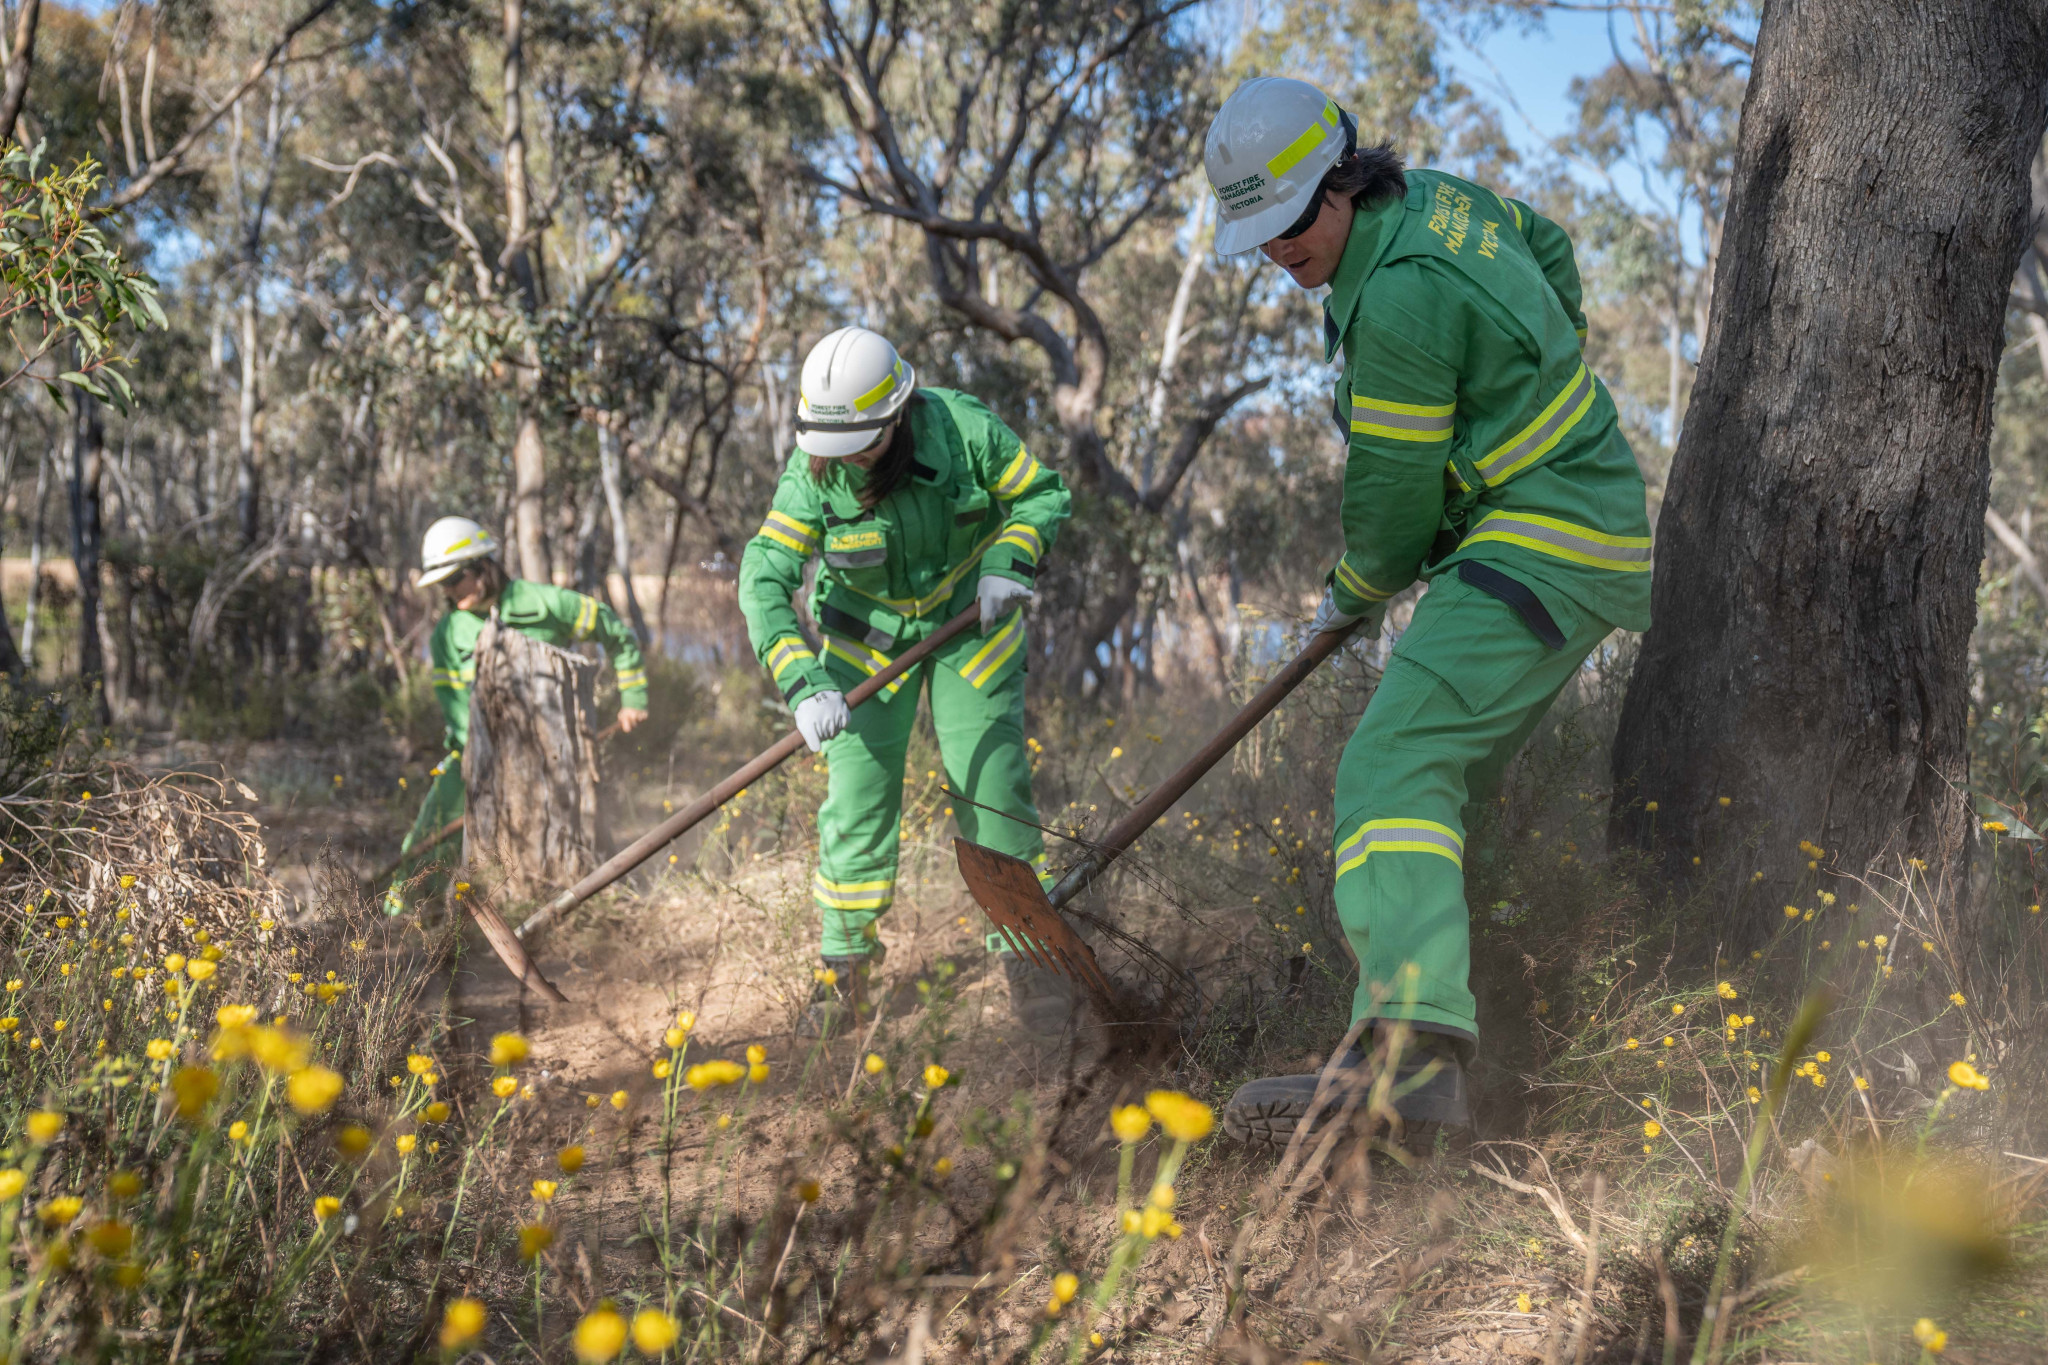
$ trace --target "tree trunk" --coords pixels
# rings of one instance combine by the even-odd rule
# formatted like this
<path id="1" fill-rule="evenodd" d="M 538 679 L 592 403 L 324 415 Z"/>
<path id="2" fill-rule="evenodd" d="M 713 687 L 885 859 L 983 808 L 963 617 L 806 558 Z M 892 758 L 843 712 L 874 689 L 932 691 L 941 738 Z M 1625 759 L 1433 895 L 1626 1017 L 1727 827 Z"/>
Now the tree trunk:
<path id="1" fill-rule="evenodd" d="M 608 424 L 597 428 L 601 479 L 612 535 L 612 564 L 622 581 L 624 603 L 627 609 L 629 623 L 643 650 L 650 644 L 651 636 L 634 586 L 630 530 L 626 515 L 618 437 Z"/>
<path id="2" fill-rule="evenodd" d="M 595 868 L 610 846 L 599 811 L 596 745 L 592 730 L 596 663 L 491 622 L 480 637 L 476 648 L 477 676 L 472 690 L 469 744 L 462 757 L 467 794 L 464 861 L 500 867 L 509 877 L 503 891 L 514 899 L 530 899 L 567 887 Z"/>
<path id="3" fill-rule="evenodd" d="M 102 509 L 101 486 L 104 455 L 104 430 L 98 404 L 88 395 L 76 393 L 72 429 L 72 475 L 70 487 L 72 550 L 78 585 L 79 676 L 93 697 L 95 709 L 102 724 L 109 719 L 104 683 L 104 667 L 100 628 Z"/>
<path id="4" fill-rule="evenodd" d="M 39 462 L 32 521 L 29 563 L 29 582 L 24 611 L 21 646 L 26 675 L 33 675 L 35 671 L 35 646 L 41 600 L 41 580 L 46 534 L 47 494 L 52 457 L 52 441 L 46 440 Z"/>
<path id="5" fill-rule="evenodd" d="M 1762 936 L 1807 870 L 1800 839 L 1822 845 L 1826 871 L 1852 877 L 1881 857 L 1920 856 L 1940 874 L 1963 869 L 1973 831 L 1967 794 L 1968 651 L 1982 551 L 1992 401 L 2000 358 L 2005 300 L 2026 225 L 2028 166 L 2042 139 L 2048 39 L 2040 9 L 2003 0 L 1776 1 L 1764 10 L 1742 121 L 1713 311 L 1658 533 L 1654 617 L 1624 707 L 1614 753 L 1616 839 L 1663 849 L 1670 872 L 1758 886 L 1730 912 L 1736 941 Z"/>

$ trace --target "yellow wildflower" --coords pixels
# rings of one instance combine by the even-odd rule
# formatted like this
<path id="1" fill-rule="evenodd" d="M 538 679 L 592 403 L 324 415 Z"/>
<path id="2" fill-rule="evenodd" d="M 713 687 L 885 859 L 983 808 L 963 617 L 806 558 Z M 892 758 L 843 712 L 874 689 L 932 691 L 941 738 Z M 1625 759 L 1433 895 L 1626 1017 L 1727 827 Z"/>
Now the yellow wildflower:
<path id="1" fill-rule="evenodd" d="M 1946 1332 L 1941 1329 L 1930 1319 L 1924 1317 L 1916 1321 L 1913 1330 L 1914 1340 L 1929 1354 L 1938 1355 L 1945 1351 L 1947 1340 Z"/>
<path id="2" fill-rule="evenodd" d="M 554 1230 L 548 1225 L 539 1223 L 522 1226 L 519 1233 L 521 1259 L 532 1261 L 553 1244 L 555 1236 Z"/>
<path id="3" fill-rule="evenodd" d="M 317 1222 L 324 1223 L 342 1207 L 340 1199 L 330 1196 L 320 1196 L 314 1200 L 314 1215 Z"/>
<path id="4" fill-rule="evenodd" d="M 494 1095 L 501 1099 L 510 1099 L 517 1091 L 519 1087 L 518 1081 L 513 1076 L 500 1076 L 493 1079 L 491 1089 Z"/>
<path id="5" fill-rule="evenodd" d="M 695 1090 L 702 1091 L 715 1087 L 734 1084 L 746 1077 L 747 1069 L 738 1063 L 725 1059 L 716 1059 L 689 1067 L 684 1074 L 685 1083 Z"/>
<path id="6" fill-rule="evenodd" d="M 887 1064 L 885 1059 L 879 1054 L 871 1052 L 864 1058 L 864 1070 L 870 1075 L 877 1075 L 886 1069 Z"/>
<path id="7" fill-rule="evenodd" d="M 489 1061 L 495 1067 L 511 1067 L 524 1062 L 530 1054 L 530 1045 L 527 1039 L 520 1034 L 507 1032 L 495 1035 L 491 1043 Z"/>
<path id="8" fill-rule="evenodd" d="M 572 1332 L 572 1349 L 578 1361 L 596 1365 L 615 1359 L 623 1349 L 629 1331 L 625 1319 L 607 1302 L 583 1317 Z"/>
<path id="9" fill-rule="evenodd" d="M 1659 1136 L 1663 1131 L 1660 1123 L 1653 1119 L 1643 1122 L 1643 1132 L 1645 1137 L 1653 1139 Z"/>
<path id="10" fill-rule="evenodd" d="M 1960 1060 L 1951 1064 L 1947 1071 L 1948 1081 L 1960 1088 L 1982 1091 L 1988 1089 L 1989 1081 L 1968 1060 Z"/>
<path id="11" fill-rule="evenodd" d="M 563 1148 L 557 1153 L 557 1166 L 563 1173 L 572 1175 L 579 1171 L 585 1163 L 586 1153 L 582 1145 L 571 1145 Z"/>
<path id="12" fill-rule="evenodd" d="M 159 1062 L 168 1060 L 175 1054 L 176 1048 L 172 1040 L 159 1038 L 150 1040 L 146 1045 L 145 1052 L 149 1060 Z"/>
<path id="13" fill-rule="evenodd" d="M 1152 1091 L 1146 1096 L 1145 1107 L 1170 1137 L 1179 1142 L 1194 1142 L 1207 1136 L 1213 1130 L 1214 1114 L 1210 1107 L 1182 1093 L 1173 1091 Z"/>
<path id="14" fill-rule="evenodd" d="M 951 1074 L 947 1068 L 934 1063 L 926 1066 L 923 1072 L 923 1081 L 928 1090 L 935 1091 L 943 1088 L 950 1082 Z"/>
<path id="15" fill-rule="evenodd" d="M 629 1101 L 628 1092 L 622 1089 L 614 1092 L 610 1097 L 610 1104 L 616 1111 L 622 1111 L 627 1108 Z"/>
<path id="16" fill-rule="evenodd" d="M 294 1110 L 309 1115 L 322 1113 L 331 1107 L 342 1091 L 345 1082 L 340 1075 L 322 1065 L 312 1064 L 292 1073 L 287 1082 L 287 1097 Z"/>
<path id="17" fill-rule="evenodd" d="M 26 1131 L 32 1143 L 46 1145 L 55 1140 L 66 1122 L 62 1114 L 47 1110 L 32 1112 L 26 1121 Z"/>
<path id="18" fill-rule="evenodd" d="M 0 1169 L 0 1203 L 5 1203 L 18 1198 L 26 1184 L 26 1177 L 21 1170 L 13 1168 Z"/>
<path id="19" fill-rule="evenodd" d="M 638 1311 L 632 1320 L 630 1329 L 632 1341 L 638 1350 L 649 1356 L 658 1356 L 671 1347 L 679 1337 L 680 1327 L 675 1319 L 658 1309 L 649 1308 Z"/>
<path id="20" fill-rule="evenodd" d="M 1120 1141 L 1127 1144 L 1140 1141 L 1149 1133 L 1152 1122 L 1150 1114 L 1143 1108 L 1137 1105 L 1127 1105 L 1114 1110 L 1111 1115 L 1111 1123 L 1113 1130 Z"/>
<path id="21" fill-rule="evenodd" d="M 482 1332 L 487 1314 L 484 1304 L 475 1299 L 465 1297 L 450 1301 L 444 1311 L 443 1323 L 439 1333 L 439 1342 L 444 1350 L 455 1351 L 474 1341 Z"/>
<path id="22" fill-rule="evenodd" d="M 560 1184 L 556 1181 L 545 1179 L 536 1179 L 532 1182 L 531 1191 L 533 1199 L 542 1202 L 547 1202 L 553 1199 L 558 1191 Z"/>

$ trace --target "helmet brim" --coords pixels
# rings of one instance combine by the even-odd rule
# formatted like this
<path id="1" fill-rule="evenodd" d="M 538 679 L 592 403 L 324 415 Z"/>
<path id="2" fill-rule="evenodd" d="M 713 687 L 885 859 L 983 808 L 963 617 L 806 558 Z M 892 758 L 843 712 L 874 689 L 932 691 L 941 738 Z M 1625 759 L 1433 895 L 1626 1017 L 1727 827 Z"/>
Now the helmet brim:
<path id="1" fill-rule="evenodd" d="M 838 459 L 861 453 L 875 444 L 879 428 L 868 426 L 852 430 L 836 430 L 830 426 L 807 426 L 796 434 L 795 443 L 800 452 L 813 458 Z M 900 383 L 877 408 L 871 410 L 865 421 L 886 421 L 900 416 L 915 392 L 918 373 L 909 362 L 900 360 L 903 375 Z"/>
<path id="2" fill-rule="evenodd" d="M 801 453 L 814 458 L 841 459 L 860 453 L 874 445 L 880 433 L 879 429 L 844 431 L 827 428 L 810 428 L 796 435 L 796 446 Z"/>
<path id="3" fill-rule="evenodd" d="M 1275 201 L 1242 218 L 1219 223 L 1216 230 L 1214 250 L 1220 255 L 1228 256 L 1248 253 L 1266 244 L 1293 225 L 1307 207 L 1307 201 L 1298 195 L 1286 201 Z"/>
<path id="4" fill-rule="evenodd" d="M 432 586 L 453 576 L 470 561 L 459 561 L 440 566 L 423 572 L 417 582 L 420 587 Z"/>

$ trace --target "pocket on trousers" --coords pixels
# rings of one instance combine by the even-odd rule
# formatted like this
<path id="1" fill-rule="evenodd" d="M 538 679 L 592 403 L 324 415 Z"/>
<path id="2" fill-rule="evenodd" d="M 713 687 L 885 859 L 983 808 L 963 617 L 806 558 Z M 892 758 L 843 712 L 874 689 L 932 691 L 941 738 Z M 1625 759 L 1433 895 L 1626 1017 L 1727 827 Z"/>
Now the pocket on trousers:
<path id="1" fill-rule="evenodd" d="M 1444 684 L 1473 715 L 1490 711 L 1538 662 L 1552 654 L 1513 607 L 1448 573 L 1434 579 L 1416 610 L 1415 621 L 1394 646 L 1393 658 L 1429 672 Z M 1575 618 L 1556 621 L 1568 638 L 1580 623 Z"/>

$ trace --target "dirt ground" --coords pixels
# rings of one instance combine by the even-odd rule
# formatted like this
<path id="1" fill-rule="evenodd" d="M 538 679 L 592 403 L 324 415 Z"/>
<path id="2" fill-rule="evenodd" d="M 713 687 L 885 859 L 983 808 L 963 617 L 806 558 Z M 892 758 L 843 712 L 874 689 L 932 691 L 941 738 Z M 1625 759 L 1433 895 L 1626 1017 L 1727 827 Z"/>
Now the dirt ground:
<path id="1" fill-rule="evenodd" d="M 522 1131 L 537 1163 L 611 1114 L 589 1103 L 623 1089 L 635 1098 L 626 1128 L 584 1193 L 579 1226 L 604 1257 L 645 1258 L 640 1215 L 662 1188 L 658 1083 L 649 1070 L 679 1009 L 697 1015 L 690 1057 L 741 1057 L 752 1044 L 766 1050 L 773 1076 L 753 1093 L 738 1144 L 736 1204 L 759 1215 L 793 1169 L 821 1183 L 820 1223 L 845 1214 L 859 1181 L 849 1149 L 826 1141 L 829 1112 L 846 1107 L 862 1083 L 861 1058 L 930 1024 L 919 981 L 953 989 L 942 1054 L 955 1079 L 939 1107 L 936 1141 L 958 1154 L 949 1193 L 960 1208 L 987 1207 L 996 1185 L 988 1152 L 958 1139 L 976 1115 L 1024 1115 L 1047 1144 L 1033 1223 L 994 1270 L 1012 1286 L 967 1342 L 946 1335 L 965 1322 L 964 1309 L 930 1324 L 948 1359 L 1006 1360 L 1027 1343 L 1054 1272 L 1100 1270 L 1111 1253 L 1118 1148 L 1106 1115 L 1155 1087 L 1184 1088 L 1219 1107 L 1241 1076 L 1217 1077 L 1172 1025 L 1134 1038 L 1091 1022 L 1063 1041 L 1034 1038 L 1018 1028 L 940 828 L 907 848 L 898 901 L 886 919 L 881 983 L 889 1003 L 872 1036 L 817 1043 L 794 1033 L 814 959 L 806 855 L 772 850 L 723 862 L 721 876 L 693 875 L 694 846 L 685 840 L 675 865 L 629 895 L 591 902 L 535 944 L 537 963 L 571 1000 L 551 1007 L 517 986 L 471 925 L 444 988 L 455 1053 L 482 1054 L 492 1033 L 517 1030 L 531 1039 L 537 1103 Z M 1656 1274 L 1636 1250 L 1661 1236 L 1659 1197 L 1618 1172 L 1590 1247 L 1584 1242 L 1586 1187 L 1545 1178 L 1529 1147 L 1514 1141 L 1462 1145 L 1409 1168 L 1341 1155 L 1290 1204 L 1270 1156 L 1238 1150 L 1219 1134 L 1197 1148 L 1176 1184 L 1183 1238 L 1158 1243 L 1107 1359 L 1182 1358 L 1217 1350 L 1253 1362 L 1334 1359 L 1432 1362 L 1658 1359 L 1663 1313 Z M 323 855 L 367 873 L 388 858 L 411 815 L 411 794 L 396 793 L 393 766 L 373 753 L 308 753 L 280 745 L 155 754 L 155 766 L 220 767 L 253 789 L 277 873 L 308 905 Z M 1746 1361 L 1812 1358 L 1773 1352 L 1774 1325 L 1797 1311 L 1767 1290 L 1748 1304 Z M 710 1176 L 708 1126 L 701 1118 L 666 1167 L 671 1189 L 700 1189 Z M 1474 1174 L 1477 1164 L 1500 1165 L 1556 1194 L 1562 1210 Z M 1947 1358 L 1984 1361 L 2034 1359 L 2029 1350 L 1958 1346 Z M 934 1267 L 930 1283 L 980 1285 L 991 1266 Z M 1232 1258 L 1244 1265 L 1245 1316 L 1226 1320 Z M 1220 977 L 1233 969 L 1228 942 L 1190 950 Z M 878 1327 L 877 1354 L 904 1355 L 903 1323 Z M 1582 1311 L 1589 1248 L 1600 1258 L 1591 1314 Z M 642 810 L 692 794 L 682 785 L 641 801 Z M 1319 1060 L 1311 1053 L 1266 1062 L 1293 1070 Z"/>

